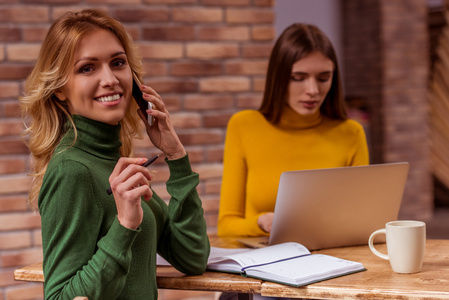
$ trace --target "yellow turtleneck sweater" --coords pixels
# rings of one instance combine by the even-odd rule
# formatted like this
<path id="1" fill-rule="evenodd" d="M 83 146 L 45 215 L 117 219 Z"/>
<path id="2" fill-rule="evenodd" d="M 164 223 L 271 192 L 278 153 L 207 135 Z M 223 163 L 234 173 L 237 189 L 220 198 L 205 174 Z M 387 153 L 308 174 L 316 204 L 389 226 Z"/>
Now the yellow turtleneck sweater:
<path id="1" fill-rule="evenodd" d="M 361 125 L 353 120 L 332 120 L 325 117 L 318 112 L 314 115 L 306 117 L 298 114 L 292 109 L 287 107 L 284 111 L 279 125 L 274 125 L 268 122 L 260 112 L 251 110 L 242 111 L 233 115 L 228 124 L 224 153 L 224 169 L 222 182 L 218 226 L 218 236 L 254 236 L 267 235 L 259 227 L 257 223 L 259 216 L 265 213 L 274 211 L 280 174 L 285 171 L 364 165 L 369 164 L 368 148 L 364 131 Z"/>

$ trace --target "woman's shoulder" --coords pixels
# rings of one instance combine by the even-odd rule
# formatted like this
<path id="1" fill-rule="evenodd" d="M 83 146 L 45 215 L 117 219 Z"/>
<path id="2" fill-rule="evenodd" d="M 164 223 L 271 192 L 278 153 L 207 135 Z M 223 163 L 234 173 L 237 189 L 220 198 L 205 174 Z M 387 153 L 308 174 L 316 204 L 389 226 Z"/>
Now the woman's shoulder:
<path id="1" fill-rule="evenodd" d="M 359 135 L 362 132 L 364 132 L 364 129 L 362 125 L 357 121 L 353 119 L 337 120 L 332 120 L 328 119 L 328 122 L 337 128 L 345 134 Z"/>
<path id="2" fill-rule="evenodd" d="M 249 124 L 253 124 L 255 122 L 259 122 L 266 121 L 265 117 L 258 111 L 256 110 L 242 110 L 232 115 L 229 122 L 232 123 L 245 124 L 245 123 Z"/>

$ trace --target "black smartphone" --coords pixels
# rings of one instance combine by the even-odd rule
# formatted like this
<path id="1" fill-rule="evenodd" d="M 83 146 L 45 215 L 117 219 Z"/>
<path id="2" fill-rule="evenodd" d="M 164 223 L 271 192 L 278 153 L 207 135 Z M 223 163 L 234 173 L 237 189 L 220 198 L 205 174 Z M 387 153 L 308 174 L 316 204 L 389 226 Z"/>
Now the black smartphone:
<path id="1" fill-rule="evenodd" d="M 153 104 L 143 99 L 143 95 L 139 87 L 141 85 L 140 82 L 135 74 L 133 72 L 133 81 L 132 94 L 140 109 L 146 118 L 149 125 L 152 126 L 154 122 L 154 118 L 145 111 L 148 109 L 153 109 Z"/>

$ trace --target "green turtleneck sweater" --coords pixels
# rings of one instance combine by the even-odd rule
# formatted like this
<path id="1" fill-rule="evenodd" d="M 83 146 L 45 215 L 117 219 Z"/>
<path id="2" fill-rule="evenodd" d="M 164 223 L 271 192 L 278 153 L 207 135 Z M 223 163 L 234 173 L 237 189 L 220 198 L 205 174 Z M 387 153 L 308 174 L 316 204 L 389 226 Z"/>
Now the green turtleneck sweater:
<path id="1" fill-rule="evenodd" d="M 142 201 L 144 216 L 140 227 L 134 231 L 119 225 L 114 197 L 105 193 L 109 185 L 108 179 L 120 156 L 119 151 L 121 144 L 119 140 L 120 125 L 112 126 L 75 115 L 73 117 L 78 133 L 76 142 L 73 146 L 74 134 L 72 129 L 63 137 L 46 170 L 38 201 L 42 224 L 42 238 L 44 257 L 43 265 L 45 280 L 44 287 L 45 299 L 72 299 L 76 296 L 86 296 L 90 299 L 140 299 L 157 299 L 156 272 L 156 256 L 157 252 L 181 272 L 188 274 L 201 274 L 205 270 L 210 248 L 201 202 L 195 188 L 199 182 L 198 174 L 192 172 L 187 156 L 177 160 L 167 161 L 171 176 L 167 182 L 167 191 L 172 196 L 168 205 L 154 193 L 153 198 L 148 202 Z"/>
<path id="2" fill-rule="evenodd" d="M 260 112 L 249 110 L 239 112 L 232 117 L 228 124 L 224 153 L 224 167 L 221 191 L 218 227 L 218 235 L 223 236 L 250 236 L 267 235 L 258 227 L 257 220 L 261 214 L 274 211 L 279 180 L 282 172 L 286 171 L 325 168 L 364 165 L 369 163 L 367 143 L 362 125 L 353 120 L 332 120 L 321 115 L 318 109 L 316 114 L 309 116 L 302 116 L 287 106 L 284 111 L 279 125 L 274 125 L 268 122 Z"/>

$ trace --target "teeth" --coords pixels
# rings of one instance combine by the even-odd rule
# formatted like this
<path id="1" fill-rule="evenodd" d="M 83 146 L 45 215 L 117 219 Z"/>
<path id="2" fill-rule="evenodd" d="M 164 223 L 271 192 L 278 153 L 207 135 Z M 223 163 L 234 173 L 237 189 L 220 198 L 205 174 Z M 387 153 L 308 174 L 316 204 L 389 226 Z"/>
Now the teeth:
<path id="1" fill-rule="evenodd" d="M 96 100 L 100 102 L 110 102 L 118 100 L 120 97 L 119 93 L 114 95 L 103 97 L 97 98 Z"/>

